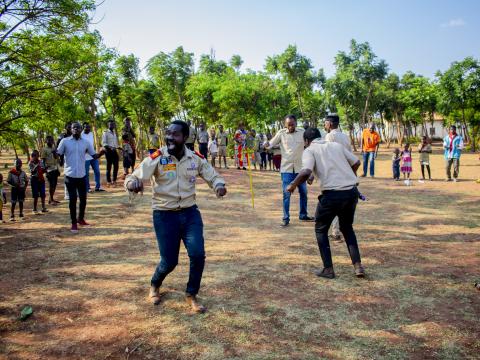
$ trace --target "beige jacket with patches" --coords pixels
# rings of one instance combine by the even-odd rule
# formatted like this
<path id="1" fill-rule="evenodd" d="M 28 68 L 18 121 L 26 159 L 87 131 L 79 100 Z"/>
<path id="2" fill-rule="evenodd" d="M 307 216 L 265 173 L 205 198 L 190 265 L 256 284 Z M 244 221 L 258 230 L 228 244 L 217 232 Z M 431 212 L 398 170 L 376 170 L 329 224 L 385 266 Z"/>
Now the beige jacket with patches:
<path id="1" fill-rule="evenodd" d="M 136 179 L 144 181 L 151 180 L 152 188 L 152 208 L 155 210 L 176 210 L 190 207 L 196 204 L 196 195 L 195 186 L 198 175 L 205 180 L 210 187 L 215 189 L 219 186 L 225 185 L 225 181 L 213 168 L 207 161 L 196 153 L 186 148 L 184 157 L 180 161 L 168 154 L 167 147 L 163 147 L 148 157 L 144 159 L 134 172 L 126 177 L 124 184 L 126 189 L 129 182 Z"/>

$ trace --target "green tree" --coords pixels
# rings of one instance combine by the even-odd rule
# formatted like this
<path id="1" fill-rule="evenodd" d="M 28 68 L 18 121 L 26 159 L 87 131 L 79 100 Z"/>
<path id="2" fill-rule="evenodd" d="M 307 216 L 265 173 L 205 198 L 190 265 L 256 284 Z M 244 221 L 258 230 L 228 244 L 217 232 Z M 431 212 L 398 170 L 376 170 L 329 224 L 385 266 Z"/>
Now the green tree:
<path id="1" fill-rule="evenodd" d="M 178 47 L 176 50 L 169 54 L 161 52 L 150 59 L 147 65 L 147 72 L 149 77 L 161 90 L 165 97 L 166 104 L 168 105 L 170 111 L 174 113 L 178 117 L 187 120 L 186 105 L 186 92 L 187 84 L 194 71 L 194 58 L 193 53 L 189 53 L 184 51 L 183 47 Z"/>
<path id="2" fill-rule="evenodd" d="M 356 88 L 349 91 L 350 96 L 355 95 L 355 99 L 351 99 L 356 107 L 360 105 L 360 101 L 363 104 L 361 114 L 361 124 L 362 128 L 366 124 L 369 106 L 374 89 L 376 83 L 382 81 L 387 74 L 388 66 L 384 60 L 379 60 L 372 50 L 368 42 L 358 44 L 355 40 L 351 40 L 349 53 L 340 51 L 335 58 L 336 74 L 340 82 L 348 82 Z"/>
<path id="3" fill-rule="evenodd" d="M 469 142 L 468 130 L 470 125 L 471 129 L 472 151 L 476 146 L 475 141 L 479 134 L 480 116 L 480 65 L 478 60 L 471 57 L 468 57 L 461 61 L 452 63 L 449 69 L 443 73 L 438 72 L 437 77 L 439 81 L 439 105 L 441 112 L 447 116 L 452 121 L 457 121 L 461 123 L 464 130 L 465 141 Z"/>
<path id="4" fill-rule="evenodd" d="M 307 113 L 304 105 L 305 97 L 309 96 L 313 90 L 314 86 L 321 86 L 325 81 L 325 77 L 322 69 L 315 71 L 310 59 L 298 53 L 296 46 L 290 45 L 282 54 L 273 56 L 267 58 L 265 67 L 268 73 L 280 76 L 288 85 L 288 89 L 297 102 L 298 108 L 304 120 L 309 119 L 309 114 Z"/>

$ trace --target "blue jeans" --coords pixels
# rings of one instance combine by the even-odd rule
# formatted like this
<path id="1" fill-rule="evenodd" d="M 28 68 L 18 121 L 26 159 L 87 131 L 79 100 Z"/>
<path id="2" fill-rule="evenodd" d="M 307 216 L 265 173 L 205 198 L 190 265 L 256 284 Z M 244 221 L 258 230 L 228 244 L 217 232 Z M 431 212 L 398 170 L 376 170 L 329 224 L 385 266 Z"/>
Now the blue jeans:
<path id="1" fill-rule="evenodd" d="M 201 281 L 205 262 L 205 256 L 203 230 L 203 222 L 197 205 L 178 211 L 167 211 L 153 210 L 153 222 L 160 254 L 160 261 L 151 280 L 151 284 L 159 288 L 163 281 L 170 272 L 172 272 L 178 263 L 178 259 L 180 247 L 180 242 L 183 241 L 190 259 L 190 268 L 189 279 L 187 284 L 186 293 L 196 295 L 199 291 Z"/>
<path id="2" fill-rule="evenodd" d="M 100 180 L 100 174 L 99 163 L 98 159 L 93 159 L 89 160 L 85 160 L 86 181 L 87 185 L 87 190 L 90 190 L 89 175 L 89 170 L 91 166 L 94 172 L 94 176 L 96 185 L 94 188 L 99 189 L 101 185 Z"/>
<path id="3" fill-rule="evenodd" d="M 290 219 L 289 211 L 290 205 L 290 199 L 291 195 L 286 189 L 291 182 L 295 179 L 298 174 L 296 173 L 281 173 L 282 184 L 283 196 L 283 220 L 288 222 Z M 299 218 L 302 219 L 306 218 L 308 216 L 307 211 L 307 187 L 306 182 L 298 186 L 298 190 L 300 195 L 300 211 Z"/>
<path id="4" fill-rule="evenodd" d="M 399 179 L 400 177 L 400 166 L 399 164 L 395 164 L 393 165 L 392 166 L 393 174 L 393 178 L 395 179 Z"/>
<path id="5" fill-rule="evenodd" d="M 363 152 L 363 175 L 366 176 L 367 174 L 368 166 L 368 162 L 370 158 L 370 176 L 374 177 L 375 163 L 375 152 Z"/>

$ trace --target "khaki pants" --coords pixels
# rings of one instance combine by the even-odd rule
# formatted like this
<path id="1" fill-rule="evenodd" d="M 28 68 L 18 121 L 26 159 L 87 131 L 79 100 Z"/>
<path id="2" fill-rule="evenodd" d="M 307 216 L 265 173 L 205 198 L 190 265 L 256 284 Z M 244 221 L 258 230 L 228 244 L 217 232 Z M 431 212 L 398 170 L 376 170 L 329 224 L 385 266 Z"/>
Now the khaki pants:
<path id="1" fill-rule="evenodd" d="M 447 178 L 450 179 L 451 179 L 451 171 L 452 163 L 454 169 L 453 176 L 455 179 L 458 178 L 459 172 L 460 163 L 459 159 L 453 158 L 451 159 L 446 159 L 446 170 Z"/>

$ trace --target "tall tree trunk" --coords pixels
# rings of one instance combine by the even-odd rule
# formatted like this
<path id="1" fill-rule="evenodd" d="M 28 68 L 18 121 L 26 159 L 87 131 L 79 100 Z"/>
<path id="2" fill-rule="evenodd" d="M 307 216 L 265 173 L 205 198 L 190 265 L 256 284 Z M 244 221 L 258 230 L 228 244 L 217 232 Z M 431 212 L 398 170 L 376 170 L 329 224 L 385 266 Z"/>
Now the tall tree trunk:
<path id="1" fill-rule="evenodd" d="M 16 160 L 18 157 L 18 155 L 15 144 L 12 140 L 11 144 L 12 144 L 13 151 L 14 150 Z"/>
<path id="2" fill-rule="evenodd" d="M 394 116 L 396 124 L 397 130 L 397 143 L 401 146 L 403 143 L 403 138 L 401 128 L 401 124 L 399 114 L 395 113 Z"/>
<path id="3" fill-rule="evenodd" d="M 98 138 L 98 133 L 96 121 L 96 106 L 94 102 L 94 98 L 92 98 L 90 104 L 89 111 L 91 126 L 94 137 L 94 144 L 96 151 L 99 151 L 100 147 L 99 142 L 100 144 L 99 136 Z"/>
<path id="4" fill-rule="evenodd" d="M 300 111 L 302 115 L 302 120 L 304 121 L 306 120 L 305 115 L 303 108 L 303 105 L 301 99 L 300 93 L 297 90 L 297 97 L 300 110 Z"/>
<path id="5" fill-rule="evenodd" d="M 364 127 L 366 123 L 366 119 L 368 108 L 369 102 L 371 95 L 371 93 L 373 89 L 373 84 L 370 84 L 369 91 L 368 89 L 367 97 L 365 103 L 364 109 L 362 115 L 362 124 Z"/>

